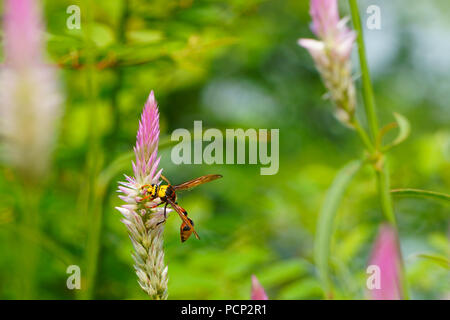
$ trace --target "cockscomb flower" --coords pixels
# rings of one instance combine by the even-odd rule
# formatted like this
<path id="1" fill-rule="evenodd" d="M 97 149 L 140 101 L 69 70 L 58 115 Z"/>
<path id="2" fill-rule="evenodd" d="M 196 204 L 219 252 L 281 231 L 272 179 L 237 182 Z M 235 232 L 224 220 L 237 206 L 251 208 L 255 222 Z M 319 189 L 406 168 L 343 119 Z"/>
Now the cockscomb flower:
<path id="1" fill-rule="evenodd" d="M 352 127 L 356 103 L 356 98 L 354 85 L 351 73 L 351 64 L 350 57 L 356 34 L 346 26 L 347 19 L 340 20 L 338 9 L 337 0 L 311 0 L 310 7 L 310 14 L 312 18 L 312 24 L 311 29 L 318 39 L 299 39 L 298 44 L 307 49 L 312 57 L 327 89 L 330 97 L 337 107 L 336 114 L 339 120 Z"/>
<path id="2" fill-rule="evenodd" d="M 4 160 L 14 167 L 25 177 L 29 179 L 36 179 L 42 177 L 49 167 L 49 160 L 54 143 L 57 124 L 61 116 L 61 106 L 62 96 L 54 68 L 44 62 L 43 55 L 43 29 L 38 2 L 33 0 L 6 0 L 4 4 L 4 52 L 5 60 L 0 69 L 0 137 L 4 150 L 2 154 Z"/>
<path id="3" fill-rule="evenodd" d="M 264 289 L 260 283 L 255 275 L 252 275 L 252 281 L 251 296 L 251 300 L 268 300 L 268 297 Z"/>
<path id="4" fill-rule="evenodd" d="M 119 182 L 120 199 L 127 203 L 117 208 L 123 215 L 122 221 L 126 226 L 134 248 L 133 257 L 135 263 L 134 267 L 141 287 L 152 299 L 167 299 L 168 267 L 164 264 L 163 235 L 165 221 L 164 208 L 152 208 L 160 202 L 159 198 L 149 201 L 142 201 L 145 195 L 144 185 L 160 183 L 160 179 L 162 170 L 158 170 L 160 159 L 157 155 L 158 151 L 159 129 L 159 114 L 153 91 L 149 95 L 140 119 L 136 142 L 134 149 L 136 160 L 132 163 L 134 174 L 133 178 L 125 175 L 126 182 Z"/>
<path id="5" fill-rule="evenodd" d="M 373 274 L 380 277 L 374 280 L 379 282 L 369 290 L 370 297 L 375 300 L 397 300 L 402 298 L 401 281 L 401 261 L 399 245 L 397 233 L 393 227 L 389 225 L 383 225 L 380 229 L 374 246 L 370 260 L 369 265 L 377 267 L 379 273 Z"/>

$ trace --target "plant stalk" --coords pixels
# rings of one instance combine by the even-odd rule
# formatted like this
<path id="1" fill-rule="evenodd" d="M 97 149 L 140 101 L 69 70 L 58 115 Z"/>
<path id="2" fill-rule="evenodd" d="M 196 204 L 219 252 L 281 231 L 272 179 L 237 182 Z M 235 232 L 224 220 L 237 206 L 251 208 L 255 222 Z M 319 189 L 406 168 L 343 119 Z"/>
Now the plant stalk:
<path id="1" fill-rule="evenodd" d="M 85 250 L 85 281 L 79 295 L 80 299 L 91 299 L 94 295 L 94 290 L 98 264 L 98 257 L 100 249 L 100 244 L 102 224 L 102 212 L 98 210 L 99 204 L 102 200 L 97 198 L 97 178 L 100 171 L 103 155 L 101 151 L 99 133 L 97 128 L 98 114 L 98 110 L 96 98 L 97 90 L 97 84 L 95 66 L 95 61 L 96 57 L 95 46 L 91 39 L 91 26 L 93 22 L 93 10 L 92 3 L 86 0 L 86 30 L 85 37 L 87 68 L 85 73 L 86 79 L 87 97 L 90 106 L 89 127 L 89 147 L 86 162 L 86 167 L 87 176 L 86 185 L 84 189 L 85 194 L 84 198 L 86 202 L 84 207 L 85 213 L 85 224 L 88 230 L 87 239 Z"/>
<path id="2" fill-rule="evenodd" d="M 356 40 L 358 45 L 358 51 L 360 62 L 361 71 L 363 86 L 363 93 L 364 105 L 368 123 L 369 124 L 370 134 L 372 141 L 375 142 L 378 134 L 378 121 L 376 116 L 375 107 L 375 102 L 374 93 L 371 81 L 370 72 L 366 56 L 362 25 L 356 0 L 349 0 L 353 24 L 357 34 Z"/>
<path id="3" fill-rule="evenodd" d="M 370 135 L 373 142 L 376 146 L 376 141 L 378 134 L 378 122 L 375 110 L 375 98 L 368 65 L 363 35 L 363 30 L 360 16 L 358 8 L 357 0 L 349 0 L 350 9 L 354 28 L 357 33 L 358 54 L 359 56 L 362 79 L 364 105 L 368 123 Z M 390 192 L 390 185 L 388 168 L 383 158 L 384 156 L 379 150 L 375 150 L 376 153 L 379 153 L 380 159 L 381 166 L 377 167 L 375 166 L 377 186 L 379 196 L 381 204 L 382 211 L 387 220 L 397 229 L 397 225 Z M 409 299 L 409 295 L 403 258 L 400 256 L 401 264 L 401 276 L 403 295 L 403 299 Z"/>
<path id="4" fill-rule="evenodd" d="M 36 279 L 38 259 L 39 259 L 38 247 L 35 241 L 31 241 L 28 238 L 22 237 L 23 252 L 20 258 L 21 262 L 20 262 L 23 267 L 23 274 L 21 275 L 22 293 L 21 299 L 36 299 Z M 23 194 L 22 198 L 23 202 L 21 206 L 22 212 L 22 226 L 28 228 L 31 232 L 35 233 L 39 232 L 39 214 L 38 210 L 40 197 L 35 188 L 33 188 L 34 184 L 32 185 L 25 183 L 22 190 Z"/>

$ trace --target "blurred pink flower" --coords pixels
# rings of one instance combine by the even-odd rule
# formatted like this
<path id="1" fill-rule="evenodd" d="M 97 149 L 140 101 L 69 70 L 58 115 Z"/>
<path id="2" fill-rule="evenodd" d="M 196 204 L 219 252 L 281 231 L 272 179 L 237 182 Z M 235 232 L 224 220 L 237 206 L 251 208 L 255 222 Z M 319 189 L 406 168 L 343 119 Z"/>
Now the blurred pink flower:
<path id="1" fill-rule="evenodd" d="M 263 287 L 262 286 L 255 275 L 252 275 L 252 283 L 251 296 L 251 300 L 268 300 L 268 298 Z"/>
<path id="2" fill-rule="evenodd" d="M 311 28 L 315 35 L 325 43 L 328 47 L 334 51 L 333 54 L 344 60 L 348 58 L 351 52 L 352 45 L 356 37 L 355 33 L 348 28 L 346 26 L 347 19 L 339 19 L 337 0 L 312 0 L 311 3 L 310 14 L 313 20 Z"/>
<path id="3" fill-rule="evenodd" d="M 23 66 L 33 63 L 40 63 L 42 58 L 42 47 L 43 28 L 41 22 L 40 11 L 37 5 L 40 1 L 30 0 L 7 0 L 4 5 L 5 15 L 4 21 L 5 53 L 6 63 L 10 65 Z"/>
<path id="4" fill-rule="evenodd" d="M 318 36 L 322 38 L 326 38 L 339 22 L 339 17 L 337 4 L 337 0 L 312 0 L 310 6 L 310 14 L 313 20 L 312 25 L 312 29 L 314 33 Z"/>
<path id="5" fill-rule="evenodd" d="M 356 36 L 355 32 L 346 27 L 347 19 L 339 19 L 337 0 L 311 0 L 310 7 L 310 14 L 312 18 L 312 30 L 319 39 L 299 39 L 298 44 L 308 50 L 314 61 L 330 94 L 331 98 L 337 106 L 337 115 L 340 120 L 351 126 L 353 118 L 356 102 L 355 91 L 351 73 L 350 56 Z"/>
<path id="6" fill-rule="evenodd" d="M 373 265 L 379 268 L 380 284 L 379 288 L 374 288 L 369 290 L 369 293 L 372 299 L 377 300 L 397 300 L 402 298 L 401 281 L 401 262 L 398 238 L 395 228 L 387 224 L 382 226 L 381 226 L 374 246 L 370 260 L 369 265 Z"/>
<path id="7" fill-rule="evenodd" d="M 4 47 L 5 61 L 0 70 L 0 134 L 5 149 L 3 153 L 5 160 L 22 173 L 26 178 L 38 178 L 43 176 L 49 166 L 51 152 L 55 141 L 57 125 L 62 113 L 61 109 L 62 95 L 56 74 L 56 70 L 44 62 L 43 56 L 44 52 L 43 35 L 44 31 L 38 5 L 40 1 L 30 0 L 6 0 L 4 4 Z"/>

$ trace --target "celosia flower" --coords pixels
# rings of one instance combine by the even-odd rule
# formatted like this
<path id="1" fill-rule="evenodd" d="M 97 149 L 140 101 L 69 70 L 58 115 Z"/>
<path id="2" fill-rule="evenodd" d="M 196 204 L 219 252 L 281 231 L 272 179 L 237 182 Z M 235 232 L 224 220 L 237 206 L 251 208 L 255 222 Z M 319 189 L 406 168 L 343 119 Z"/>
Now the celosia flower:
<path id="1" fill-rule="evenodd" d="M 251 300 L 268 300 L 267 294 L 255 275 L 252 275 L 252 283 L 251 296 Z"/>
<path id="2" fill-rule="evenodd" d="M 135 263 L 134 267 L 141 287 L 153 299 L 167 299 L 167 276 L 168 268 L 164 263 L 163 239 L 162 234 L 164 230 L 165 220 L 163 208 L 151 208 L 160 202 L 159 198 L 152 201 L 141 201 L 144 196 L 144 191 L 142 186 L 150 184 L 159 184 L 162 170 L 157 170 L 161 158 L 157 157 L 159 134 L 159 114 L 153 91 L 149 96 L 141 116 L 136 142 L 134 149 L 136 161 L 132 163 L 134 173 L 134 177 L 125 176 L 127 182 L 120 182 L 119 190 L 123 195 L 118 196 L 127 203 L 117 208 L 124 217 L 122 221 L 127 228 L 135 251 L 132 255 Z"/>
<path id="3" fill-rule="evenodd" d="M 353 121 L 356 103 L 355 90 L 351 74 L 350 54 L 356 37 L 355 32 L 347 28 L 346 23 L 348 19 L 339 19 L 337 0 L 311 0 L 310 14 L 312 18 L 312 30 L 319 40 L 311 39 L 300 39 L 298 43 L 309 51 L 321 75 L 325 85 L 329 92 L 331 98 L 336 105 L 337 109 L 336 115 L 344 123 L 351 126 Z"/>
<path id="4" fill-rule="evenodd" d="M 402 298 L 401 281 L 401 262 L 399 245 L 397 233 L 393 227 L 389 225 L 383 225 L 380 229 L 374 246 L 370 260 L 369 265 L 377 266 L 380 273 L 375 275 L 380 277 L 379 282 L 379 287 L 370 289 L 369 293 L 372 299 L 379 300 L 396 300 Z"/>
<path id="5" fill-rule="evenodd" d="M 56 125 L 61 115 L 60 105 L 62 98 L 54 69 L 43 62 L 43 31 L 37 1 L 29 0 L 7 0 L 4 6 L 5 13 L 4 20 L 4 47 L 5 61 L 0 70 L 0 136 L 5 149 L 2 153 L 6 161 L 16 168 L 27 178 L 39 178 L 46 172 L 55 138 Z"/>

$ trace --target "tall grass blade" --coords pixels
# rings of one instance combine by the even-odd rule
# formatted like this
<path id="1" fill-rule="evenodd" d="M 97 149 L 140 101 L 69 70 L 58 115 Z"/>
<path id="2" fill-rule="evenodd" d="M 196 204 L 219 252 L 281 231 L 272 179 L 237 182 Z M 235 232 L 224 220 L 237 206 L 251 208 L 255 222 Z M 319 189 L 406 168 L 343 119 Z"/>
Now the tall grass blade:
<path id="1" fill-rule="evenodd" d="M 334 229 L 334 220 L 344 193 L 354 176 L 362 166 L 363 162 L 358 160 L 356 160 L 349 163 L 339 171 L 327 193 L 319 215 L 316 231 L 316 244 L 314 250 L 315 262 L 318 269 L 319 277 L 323 287 L 325 294 L 327 298 L 332 298 L 332 288 L 329 271 L 330 246 Z"/>
<path id="2" fill-rule="evenodd" d="M 448 194 L 433 191 L 405 188 L 407 189 L 395 189 L 391 190 L 391 193 L 396 196 L 412 197 L 421 198 L 425 198 L 442 201 L 446 202 L 448 205 L 450 202 L 450 195 Z"/>

